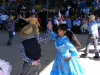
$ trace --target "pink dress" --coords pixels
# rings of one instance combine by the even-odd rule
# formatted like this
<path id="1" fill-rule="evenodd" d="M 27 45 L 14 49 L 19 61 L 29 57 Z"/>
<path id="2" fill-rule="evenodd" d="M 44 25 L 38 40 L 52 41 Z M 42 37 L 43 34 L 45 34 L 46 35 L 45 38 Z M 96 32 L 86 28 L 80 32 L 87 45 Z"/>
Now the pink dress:
<path id="1" fill-rule="evenodd" d="M 0 71 L 0 75 L 6 75 L 1 69 Z"/>
<path id="2" fill-rule="evenodd" d="M 9 62 L 7 62 L 4 60 L 0 59 L 0 75 L 10 75 L 12 68 L 12 67 Z"/>
<path id="3" fill-rule="evenodd" d="M 88 21 L 87 20 L 83 20 L 83 22 L 81 23 L 83 23 L 80 29 L 86 29 L 87 31 L 88 27 Z"/>

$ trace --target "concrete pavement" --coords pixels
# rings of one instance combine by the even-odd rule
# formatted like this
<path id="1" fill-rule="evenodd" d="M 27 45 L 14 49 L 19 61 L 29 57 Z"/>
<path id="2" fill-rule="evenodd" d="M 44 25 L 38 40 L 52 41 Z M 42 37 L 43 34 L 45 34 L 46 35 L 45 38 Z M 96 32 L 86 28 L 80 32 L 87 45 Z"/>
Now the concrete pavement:
<path id="1" fill-rule="evenodd" d="M 13 69 L 11 75 L 20 75 L 22 70 L 23 62 L 23 61 L 20 55 L 19 50 L 19 44 L 23 39 L 19 36 L 19 32 L 16 32 L 16 34 L 13 40 L 13 44 L 10 46 L 6 46 L 6 45 L 8 38 L 8 32 L 6 31 L 1 31 L 0 29 L 0 35 L 1 33 L 0 38 L 0 58 L 5 60 L 6 61 L 10 62 L 10 65 L 11 63 Z M 55 58 L 56 52 L 57 52 L 55 48 L 54 41 L 50 41 L 46 44 L 41 46 L 42 50 L 42 54 L 41 61 L 42 66 L 41 70 L 40 75 L 50 75 L 51 67 L 52 69 L 53 59 Z M 85 69 L 87 71 L 88 75 L 100 75 L 100 60 L 92 60 L 88 58 L 79 58 L 79 61 Z M 76 36 L 78 37 L 78 38 L 82 45 L 82 48 L 78 50 L 81 50 L 85 48 L 85 44 L 87 39 L 87 35 L 85 34 L 81 34 Z M 92 53 L 89 54 L 90 58 L 91 57 L 95 55 Z M 45 35 L 43 34 L 45 33 L 41 33 L 41 36 Z M 93 49 L 92 47 L 91 45 L 91 49 Z M 79 54 L 81 53 L 83 52 L 79 52 Z"/>

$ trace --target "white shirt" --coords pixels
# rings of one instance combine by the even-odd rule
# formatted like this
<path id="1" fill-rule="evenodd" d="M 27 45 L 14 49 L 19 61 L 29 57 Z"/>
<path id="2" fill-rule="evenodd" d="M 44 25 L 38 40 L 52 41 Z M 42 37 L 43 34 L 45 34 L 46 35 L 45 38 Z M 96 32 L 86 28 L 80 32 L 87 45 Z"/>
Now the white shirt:
<path id="1" fill-rule="evenodd" d="M 22 9 L 25 10 L 27 8 L 24 6 L 22 6 Z"/>
<path id="2" fill-rule="evenodd" d="M 55 24 L 59 25 L 59 21 L 56 19 L 54 19 L 54 24 Z"/>
<path id="3" fill-rule="evenodd" d="M 61 24 L 66 24 L 66 21 L 61 21 Z"/>
<path id="4" fill-rule="evenodd" d="M 58 16 L 61 17 L 61 13 L 59 11 Z"/>
<path id="5" fill-rule="evenodd" d="M 69 16 L 69 10 L 67 10 L 65 14 L 65 16 Z"/>
<path id="6" fill-rule="evenodd" d="M 80 20 L 76 20 L 78 21 L 74 20 L 73 25 L 78 26 L 80 26 L 81 22 Z"/>
<path id="7" fill-rule="evenodd" d="M 4 14 L 0 16 L 0 19 L 3 20 L 7 20 L 8 16 Z"/>
<path id="8" fill-rule="evenodd" d="M 35 9 L 32 9 L 32 13 L 35 13 Z"/>
<path id="9" fill-rule="evenodd" d="M 67 9 L 70 10 L 71 8 L 71 6 L 68 6 Z"/>

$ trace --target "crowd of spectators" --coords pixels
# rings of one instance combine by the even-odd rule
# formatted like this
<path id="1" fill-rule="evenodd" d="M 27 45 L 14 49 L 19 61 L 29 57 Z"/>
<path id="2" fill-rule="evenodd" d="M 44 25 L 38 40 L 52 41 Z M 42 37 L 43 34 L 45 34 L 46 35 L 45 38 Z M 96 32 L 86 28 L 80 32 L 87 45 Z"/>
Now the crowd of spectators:
<path id="1" fill-rule="evenodd" d="M 96 16 L 96 18 L 99 23 L 100 21 L 100 1 L 94 0 L 96 1 L 91 2 L 82 0 L 80 1 L 74 1 L 70 3 L 70 2 L 65 1 L 57 4 L 58 6 L 55 8 L 51 8 L 51 7 L 47 9 L 45 6 L 42 8 L 38 10 L 35 9 L 34 6 L 30 5 L 30 6 L 26 4 L 23 0 L 22 0 L 18 3 L 8 3 L 5 5 L 1 5 L 0 8 L 0 27 L 3 28 L 7 23 L 7 19 L 11 16 L 15 16 L 16 18 L 20 16 L 24 17 L 25 18 L 29 18 L 33 12 L 34 13 L 35 13 L 41 26 L 41 30 L 45 31 L 46 30 L 46 26 L 49 20 L 51 20 L 54 26 L 55 25 L 59 25 L 61 23 L 68 24 L 69 28 L 70 29 L 74 31 L 76 33 L 86 33 L 87 30 L 85 29 L 86 30 L 81 29 L 83 24 L 88 24 L 88 18 L 87 16 L 91 14 L 97 15 Z M 29 23 L 24 20 L 20 19 L 16 24 L 15 30 L 17 31 L 24 27 L 24 26 L 28 24 Z"/>

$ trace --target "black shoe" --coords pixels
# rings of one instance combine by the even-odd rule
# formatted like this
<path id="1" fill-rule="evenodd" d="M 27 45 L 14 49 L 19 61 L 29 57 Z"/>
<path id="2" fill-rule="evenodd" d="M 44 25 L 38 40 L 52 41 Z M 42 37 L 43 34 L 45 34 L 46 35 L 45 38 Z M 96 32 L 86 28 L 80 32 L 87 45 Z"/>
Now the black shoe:
<path id="1" fill-rule="evenodd" d="M 81 54 L 80 57 L 87 58 L 88 57 L 87 54 Z"/>
<path id="2" fill-rule="evenodd" d="M 94 56 L 93 59 L 99 59 L 100 57 L 98 56 Z"/>
<path id="3" fill-rule="evenodd" d="M 12 45 L 12 43 L 7 42 L 7 46 Z"/>

